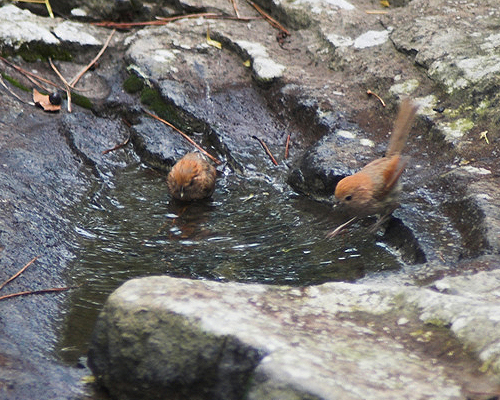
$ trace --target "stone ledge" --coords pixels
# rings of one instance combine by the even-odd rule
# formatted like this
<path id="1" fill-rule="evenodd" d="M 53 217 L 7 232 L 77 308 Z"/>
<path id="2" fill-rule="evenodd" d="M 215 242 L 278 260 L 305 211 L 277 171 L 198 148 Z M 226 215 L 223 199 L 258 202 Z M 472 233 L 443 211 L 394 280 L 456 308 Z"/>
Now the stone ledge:
<path id="1" fill-rule="evenodd" d="M 449 366 L 410 351 L 394 337 L 380 334 L 357 319 L 347 319 L 342 316 L 367 313 L 383 320 L 391 313 L 398 313 L 398 322 L 387 318 L 387 330 L 393 330 L 393 325 L 420 324 L 419 319 L 429 324 L 451 327 L 451 331 L 467 346 L 477 351 L 481 360 L 498 374 L 500 357 L 495 351 L 499 338 L 496 322 L 499 316 L 497 302 L 487 303 L 469 298 L 473 291 L 463 291 L 463 277 L 449 278 L 443 284 L 449 289 L 456 286 L 459 294 L 451 295 L 424 288 L 334 283 L 301 288 L 198 281 L 165 277 L 150 277 L 128 281 L 111 295 L 100 316 L 94 333 L 89 355 L 89 363 L 94 373 L 116 398 L 135 399 L 147 394 L 149 399 L 162 398 L 167 393 L 175 398 L 274 399 L 312 398 L 317 399 L 379 399 L 426 398 L 459 399 L 463 383 L 450 378 Z M 472 282 L 500 281 L 500 271 L 477 273 Z M 482 334 L 478 335 L 475 331 L 477 320 L 481 320 Z"/>

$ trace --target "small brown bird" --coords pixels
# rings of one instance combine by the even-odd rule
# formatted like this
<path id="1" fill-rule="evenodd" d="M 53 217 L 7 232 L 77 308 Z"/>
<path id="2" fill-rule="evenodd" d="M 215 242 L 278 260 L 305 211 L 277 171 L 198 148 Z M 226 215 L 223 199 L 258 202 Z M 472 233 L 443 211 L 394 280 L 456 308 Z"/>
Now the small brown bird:
<path id="1" fill-rule="evenodd" d="M 216 169 L 198 153 L 191 152 L 183 156 L 172 168 L 168 175 L 167 180 L 168 188 L 173 198 L 185 201 L 189 201 L 201 199 L 209 197 L 213 194 L 215 187 L 216 173 Z"/>
<path id="2" fill-rule="evenodd" d="M 385 157 L 372 161 L 355 174 L 344 178 L 336 185 L 335 196 L 341 203 L 345 205 L 354 217 L 329 233 L 328 237 L 336 236 L 342 229 L 351 224 L 357 219 L 372 215 L 379 215 L 380 217 L 375 226 L 378 227 L 399 205 L 398 199 L 401 189 L 399 179 L 408 161 L 406 157 L 401 157 L 401 152 L 405 144 L 418 108 L 411 100 L 407 99 L 402 101 L 398 115 L 396 119 Z"/>

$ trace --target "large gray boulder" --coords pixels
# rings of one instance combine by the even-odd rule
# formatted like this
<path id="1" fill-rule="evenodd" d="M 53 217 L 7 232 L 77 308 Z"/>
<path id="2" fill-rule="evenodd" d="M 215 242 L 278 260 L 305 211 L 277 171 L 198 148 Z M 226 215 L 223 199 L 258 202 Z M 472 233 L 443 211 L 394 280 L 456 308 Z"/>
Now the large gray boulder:
<path id="1" fill-rule="evenodd" d="M 165 277 L 151 277 L 128 281 L 110 296 L 97 322 L 89 353 L 90 366 L 100 382 L 108 388 L 113 398 L 132 399 L 188 398 L 193 399 L 399 399 L 460 399 L 462 390 L 469 390 L 468 382 L 476 386 L 479 382 L 462 370 L 458 375 L 453 366 L 413 347 L 404 337 L 439 347 L 439 351 L 459 352 L 449 348 L 455 334 L 461 345 L 475 350 L 482 362 L 498 375 L 500 371 L 498 294 L 494 291 L 500 281 L 500 273 L 495 271 L 468 278 L 445 278 L 430 289 L 379 284 L 371 285 L 336 283 L 300 288 L 199 281 Z M 479 281 L 485 284 L 479 293 L 474 288 Z M 480 323 L 481 333 L 475 331 Z"/>

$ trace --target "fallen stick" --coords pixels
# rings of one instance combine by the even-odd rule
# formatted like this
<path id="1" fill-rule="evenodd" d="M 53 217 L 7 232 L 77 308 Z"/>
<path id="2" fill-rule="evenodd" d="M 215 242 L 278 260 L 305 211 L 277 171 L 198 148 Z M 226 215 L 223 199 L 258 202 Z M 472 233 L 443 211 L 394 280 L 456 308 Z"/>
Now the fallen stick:
<path id="1" fill-rule="evenodd" d="M 26 78 L 35 85 L 39 87 L 44 90 L 46 91 L 44 92 L 50 93 L 51 91 L 50 89 L 43 85 L 38 81 L 34 78 L 29 75 L 26 75 Z"/>
<path id="2" fill-rule="evenodd" d="M 186 134 L 180 130 L 172 124 L 165 120 L 159 117 L 154 114 L 147 111 L 147 110 L 143 109 L 144 112 L 154 118 L 170 127 L 176 131 L 180 134 L 190 143 L 203 153 L 218 165 L 222 164 L 222 162 L 216 158 L 214 157 L 206 151 L 195 142 Z"/>
<path id="3" fill-rule="evenodd" d="M 118 29 L 126 29 L 131 28 L 135 26 L 142 26 L 159 25 L 163 25 L 166 23 L 162 21 L 156 21 L 134 22 L 120 22 L 106 21 L 102 21 L 104 22 L 99 22 L 93 23 L 94 25 L 99 26 Z"/>
<path id="4" fill-rule="evenodd" d="M 4 287 L 10 282 L 17 278 L 20 275 L 32 264 L 38 259 L 38 256 L 36 256 L 25 265 L 15 274 L 13 275 L 2 284 L 0 286 L 0 290 Z"/>
<path id="5" fill-rule="evenodd" d="M 289 31 L 285 28 L 276 20 L 266 13 L 256 4 L 252 1 L 251 0 L 247 0 L 247 2 L 257 10 L 270 24 L 270 25 L 279 30 L 283 32 L 288 36 L 290 36 L 291 35 Z"/>
<path id="6" fill-rule="evenodd" d="M 236 2 L 236 0 L 231 0 L 231 2 L 233 6 L 233 8 L 237 17 L 240 18 L 240 16 Z"/>
<path id="7" fill-rule="evenodd" d="M 2 60 L 2 61 L 27 77 L 31 80 L 29 77 L 33 78 L 42 82 L 44 82 L 53 86 L 59 89 L 63 90 L 63 88 L 59 85 L 45 78 L 41 77 L 22 68 L 18 66 L 4 58 L 5 57 L 0 56 L 0 60 Z M 40 84 L 38 83 L 39 86 L 48 92 L 49 91 Z"/>
<path id="8" fill-rule="evenodd" d="M 270 158 L 274 165 L 278 166 L 278 163 L 267 146 L 261 139 L 256 136 L 252 136 L 252 138 L 253 138 L 259 141 L 259 142 L 264 149 L 266 153 Z"/>
<path id="9" fill-rule="evenodd" d="M 225 16 L 223 14 L 211 13 L 195 13 L 193 14 L 188 14 L 170 17 L 157 17 L 156 16 L 157 20 L 165 22 L 165 23 L 177 21 L 182 19 L 199 18 L 220 18 Z"/>
<path id="10" fill-rule="evenodd" d="M 19 1 L 31 3 L 45 4 L 46 7 L 49 15 L 52 18 L 54 18 L 54 16 L 49 0 L 13 0 L 15 1 Z"/>
<path id="11" fill-rule="evenodd" d="M 383 99 L 378 95 L 370 90 L 367 90 L 366 92 L 368 96 L 372 95 L 378 99 L 381 103 L 383 107 L 386 107 L 386 105 Z"/>
<path id="12" fill-rule="evenodd" d="M 325 237 L 329 239 L 335 237 L 342 231 L 349 226 L 356 222 L 358 218 L 356 217 L 354 217 L 352 218 L 346 222 L 340 225 L 336 228 L 328 233 Z"/>
<path id="13" fill-rule="evenodd" d="M 380 10 L 365 10 L 365 13 L 375 15 L 383 15 L 388 13 L 388 11 Z"/>
<path id="14" fill-rule="evenodd" d="M 284 158 L 287 159 L 288 159 L 289 153 L 289 146 L 290 142 L 291 134 L 288 134 L 287 137 L 285 148 L 285 153 Z"/>
<path id="15" fill-rule="evenodd" d="M 113 36 L 117 29 L 113 29 L 113 30 L 108 37 L 106 41 L 101 49 L 94 59 L 86 66 L 69 82 L 69 87 L 73 88 L 79 80 L 88 70 L 90 68 L 95 64 L 102 55 L 108 46 Z"/>
<path id="16" fill-rule="evenodd" d="M 210 13 L 200 13 L 196 14 L 189 14 L 171 17 L 155 17 L 160 21 L 167 22 L 172 22 L 183 19 L 195 18 L 218 19 L 222 19 L 242 21 L 249 21 L 261 18 L 259 17 L 244 17 L 237 15 L 236 17 L 222 14 Z"/>
<path id="17" fill-rule="evenodd" d="M 102 153 L 102 155 L 108 154 L 108 153 L 119 149 L 127 145 L 130 140 L 130 135 L 126 140 L 121 143 L 117 144 L 117 145 L 110 149 L 104 150 Z"/>
<path id="18" fill-rule="evenodd" d="M 242 21 L 250 21 L 258 18 L 253 17 L 245 17 L 237 16 L 237 17 L 220 14 L 212 13 L 199 13 L 195 14 L 189 14 L 171 17 L 156 17 L 157 19 L 153 21 L 129 22 L 121 22 L 105 21 L 101 22 L 93 23 L 94 25 L 118 29 L 128 29 L 133 27 L 146 26 L 159 26 L 167 24 L 176 21 L 184 19 L 198 18 L 215 19 L 224 19 Z"/>
<path id="19" fill-rule="evenodd" d="M 23 103 L 30 105 L 35 105 L 33 104 L 35 103 L 26 101 L 19 96 L 13 91 L 9 88 L 3 80 L 2 76 L 0 74 L 0 83 L 10 94 Z"/>
<path id="20" fill-rule="evenodd" d="M 63 287 L 59 288 L 53 288 L 45 289 L 30 291 L 26 291 L 14 293 L 6 295 L 0 296 L 0 301 L 3 300 L 16 297 L 35 294 L 41 294 L 53 292 L 58 292 L 65 291 L 76 288 L 77 287 Z"/>

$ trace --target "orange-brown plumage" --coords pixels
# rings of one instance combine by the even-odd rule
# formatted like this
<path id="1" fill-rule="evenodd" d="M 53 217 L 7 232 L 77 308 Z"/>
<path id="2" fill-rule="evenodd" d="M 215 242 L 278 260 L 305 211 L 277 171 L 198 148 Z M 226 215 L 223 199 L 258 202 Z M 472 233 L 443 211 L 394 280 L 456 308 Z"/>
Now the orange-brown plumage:
<path id="1" fill-rule="evenodd" d="M 377 214 L 386 214 L 392 212 L 398 205 L 398 199 L 401 188 L 399 181 L 401 175 L 408 160 L 397 154 L 390 157 L 385 157 L 371 162 L 358 172 L 341 180 L 337 185 L 335 192 L 335 197 L 341 202 L 347 206 L 354 215 L 361 217 Z"/>
<path id="2" fill-rule="evenodd" d="M 186 153 L 173 167 L 168 175 L 167 180 L 168 187 L 171 195 L 176 199 L 185 201 L 189 201 L 201 199 L 209 197 L 213 194 L 215 187 L 216 173 L 216 169 L 198 153 Z"/>
<path id="3" fill-rule="evenodd" d="M 398 200 L 401 187 L 399 179 L 407 163 L 407 158 L 401 156 L 401 152 L 405 144 L 418 108 L 415 104 L 408 99 L 402 101 L 385 157 L 372 161 L 355 174 L 344 178 L 337 184 L 335 191 L 335 197 L 342 203 L 347 206 L 354 216 L 360 218 L 377 214 L 383 217 L 387 216 L 399 206 Z M 337 230 L 331 232 L 338 233 Z"/>

